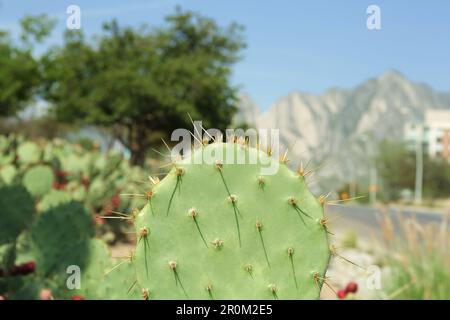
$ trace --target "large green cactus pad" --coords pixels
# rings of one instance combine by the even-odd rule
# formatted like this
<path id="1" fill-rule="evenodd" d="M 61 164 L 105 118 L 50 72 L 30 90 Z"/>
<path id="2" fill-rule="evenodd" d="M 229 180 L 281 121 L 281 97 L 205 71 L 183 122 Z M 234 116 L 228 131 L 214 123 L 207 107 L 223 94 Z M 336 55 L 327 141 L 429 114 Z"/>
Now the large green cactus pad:
<path id="1" fill-rule="evenodd" d="M 28 224 L 32 217 L 34 210 L 34 203 L 31 197 L 25 188 L 21 186 L 12 186 L 0 188 L 0 244 L 3 244 L 15 241 L 16 238 Z"/>
<path id="2" fill-rule="evenodd" d="M 16 259 L 16 255 L 15 244 L 14 242 L 8 244 L 0 245 L 0 269 L 7 270 L 13 266 Z"/>
<path id="3" fill-rule="evenodd" d="M 140 292 L 139 287 L 136 282 L 134 265 L 130 261 L 126 260 L 120 262 L 116 262 L 116 265 L 109 270 L 104 276 L 102 281 L 97 287 L 97 291 L 98 299 L 121 300 L 136 300 L 140 298 Z"/>
<path id="4" fill-rule="evenodd" d="M 27 171 L 24 176 L 23 180 L 23 184 L 32 195 L 36 197 L 42 197 L 51 190 L 54 180 L 53 172 L 51 168 L 47 166 L 40 166 L 42 165 L 31 168 Z"/>
<path id="5" fill-rule="evenodd" d="M 283 161 L 274 175 L 261 176 L 261 168 L 278 161 L 260 150 L 236 143 L 213 143 L 197 150 L 188 158 L 178 162 L 166 177 L 153 188 L 149 202 L 136 217 L 135 223 L 138 240 L 134 260 L 138 282 L 145 298 L 156 299 L 318 299 L 330 255 L 322 204 L 309 192 L 303 177 L 289 170 Z M 203 156 L 218 154 L 250 157 L 259 155 L 262 161 L 255 164 L 229 164 L 224 160 L 198 164 Z"/>
<path id="6" fill-rule="evenodd" d="M 31 231 L 31 238 L 33 245 L 33 250 L 35 254 L 37 263 L 37 268 L 40 273 L 47 274 L 64 272 L 67 265 L 67 259 L 63 259 L 64 255 L 80 252 L 84 253 L 89 251 L 88 245 L 86 241 L 93 237 L 94 233 L 93 223 L 91 218 L 80 203 L 74 202 L 60 205 L 39 214 L 32 226 Z M 89 254 L 83 254 L 86 260 L 89 258 Z M 78 246 L 76 250 L 71 247 Z"/>
<path id="7" fill-rule="evenodd" d="M 41 152 L 39 146 L 32 142 L 25 142 L 21 144 L 20 144 L 17 150 L 17 153 L 18 159 L 21 164 L 28 165 L 38 162 L 41 156 Z"/>
<path id="8" fill-rule="evenodd" d="M 96 299 L 100 298 L 98 293 L 100 284 L 104 281 L 105 274 L 111 267 L 111 263 L 108 249 L 105 243 L 100 240 L 94 239 L 81 241 L 69 247 L 60 259 L 60 269 L 56 276 L 58 283 L 60 283 L 65 287 L 64 294 L 67 298 L 76 295 L 80 295 L 88 299 Z M 76 266 L 80 268 L 80 288 L 78 289 L 67 288 L 66 282 L 70 280 L 70 276 L 67 272 L 69 266 Z"/>
<path id="9" fill-rule="evenodd" d="M 17 170 L 18 171 L 13 165 L 5 165 L 4 167 L 0 168 L 0 180 L 1 180 L 7 185 L 11 185 L 14 180 L 17 174 Z"/>
<path id="10" fill-rule="evenodd" d="M 44 211 L 49 210 L 49 209 L 62 204 L 67 203 L 72 201 L 71 196 L 68 192 L 59 190 L 52 190 L 46 194 L 41 200 L 38 204 L 37 209 L 38 207 L 38 211 Z"/>

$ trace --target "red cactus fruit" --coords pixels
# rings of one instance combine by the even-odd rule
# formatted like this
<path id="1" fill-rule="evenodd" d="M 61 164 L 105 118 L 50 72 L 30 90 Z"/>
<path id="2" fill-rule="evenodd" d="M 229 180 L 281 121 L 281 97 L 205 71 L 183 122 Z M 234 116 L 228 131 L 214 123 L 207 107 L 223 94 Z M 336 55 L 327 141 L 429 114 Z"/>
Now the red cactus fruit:
<path id="1" fill-rule="evenodd" d="M 342 299 L 346 299 L 345 298 L 347 294 L 348 293 L 344 290 L 339 290 L 337 293 L 337 297 L 342 300 Z"/>
<path id="2" fill-rule="evenodd" d="M 85 300 L 85 298 L 83 296 L 79 295 L 74 295 L 76 296 L 72 296 L 71 299 L 72 300 Z"/>
<path id="3" fill-rule="evenodd" d="M 54 182 L 53 185 L 53 189 L 60 190 L 64 190 L 66 186 L 66 183 L 64 183 Z"/>
<path id="4" fill-rule="evenodd" d="M 21 266 L 22 268 L 22 274 L 26 273 L 26 274 L 35 272 L 36 268 L 36 263 L 33 261 L 29 261 Z"/>
<path id="5" fill-rule="evenodd" d="M 358 289 L 358 286 L 356 282 L 349 282 L 346 287 L 345 290 L 346 293 L 356 293 Z"/>
<path id="6" fill-rule="evenodd" d="M 55 174 L 56 177 L 61 178 L 66 178 L 69 174 L 68 172 L 64 171 L 56 171 Z"/>
<path id="7" fill-rule="evenodd" d="M 118 209 L 121 203 L 121 199 L 119 194 L 115 194 L 111 199 L 111 204 L 114 209 Z"/>
<path id="8" fill-rule="evenodd" d="M 14 276 L 23 275 L 27 275 L 31 273 L 34 273 L 36 268 L 36 265 L 34 261 L 31 261 L 20 265 L 16 265 L 12 267 L 9 271 L 9 275 Z"/>

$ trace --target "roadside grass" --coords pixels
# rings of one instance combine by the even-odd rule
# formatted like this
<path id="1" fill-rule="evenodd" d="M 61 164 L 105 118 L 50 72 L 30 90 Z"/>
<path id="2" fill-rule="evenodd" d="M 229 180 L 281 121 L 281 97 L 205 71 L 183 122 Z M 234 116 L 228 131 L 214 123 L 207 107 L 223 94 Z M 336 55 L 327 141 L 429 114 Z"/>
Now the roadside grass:
<path id="1" fill-rule="evenodd" d="M 393 221 L 386 213 L 382 220 L 381 227 L 387 253 L 386 260 L 389 270 L 388 274 L 384 277 L 383 282 L 388 299 L 426 300 L 433 299 L 439 300 L 450 299 L 450 234 L 447 229 L 449 214 L 445 216 L 441 225 L 431 224 L 424 226 L 417 223 L 415 219 L 399 217 L 400 227 L 400 232 L 395 232 Z"/>
<path id="2" fill-rule="evenodd" d="M 342 247 L 347 248 L 351 248 L 353 249 L 357 248 L 358 245 L 357 240 L 357 234 L 352 230 L 346 230 L 342 237 L 341 242 Z"/>

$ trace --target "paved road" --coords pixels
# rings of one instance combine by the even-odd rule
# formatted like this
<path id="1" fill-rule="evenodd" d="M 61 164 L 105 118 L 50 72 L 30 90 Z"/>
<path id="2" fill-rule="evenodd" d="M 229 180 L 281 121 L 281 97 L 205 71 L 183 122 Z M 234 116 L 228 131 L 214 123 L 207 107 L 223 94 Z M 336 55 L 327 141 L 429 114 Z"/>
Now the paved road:
<path id="1" fill-rule="evenodd" d="M 345 228 L 354 230 L 357 234 L 362 236 L 379 235 L 381 231 L 380 226 L 380 222 L 383 216 L 382 210 L 391 217 L 395 230 L 399 230 L 399 217 L 406 218 L 414 218 L 419 224 L 424 226 L 432 223 L 441 225 L 445 219 L 445 213 L 440 213 L 406 209 L 402 209 L 395 207 L 389 207 L 377 208 L 365 206 L 348 205 L 342 206 L 337 206 L 329 205 L 326 209 L 326 215 L 332 219 L 337 216 L 341 216 L 334 221 L 336 221 L 335 225 L 340 229 Z M 450 227 L 450 219 L 447 219 L 447 226 Z"/>

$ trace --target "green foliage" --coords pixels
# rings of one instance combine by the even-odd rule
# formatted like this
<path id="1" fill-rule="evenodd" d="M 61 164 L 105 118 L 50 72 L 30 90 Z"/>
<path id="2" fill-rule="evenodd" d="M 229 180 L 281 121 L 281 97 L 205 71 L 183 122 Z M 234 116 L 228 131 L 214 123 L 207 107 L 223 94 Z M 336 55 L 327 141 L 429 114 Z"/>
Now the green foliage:
<path id="1" fill-rule="evenodd" d="M 7 33 L 0 31 L 0 117 L 6 117 L 15 116 L 29 105 L 29 103 L 34 101 L 38 90 L 42 83 L 42 76 L 38 61 L 33 57 L 32 50 L 33 41 L 38 43 L 43 41 L 50 33 L 56 21 L 50 19 L 45 15 L 38 16 L 27 16 L 21 20 L 21 38 L 23 46 L 17 45 L 9 38 Z"/>
<path id="2" fill-rule="evenodd" d="M 432 254 L 428 254 L 423 257 L 423 260 L 418 261 L 412 257 L 408 262 L 407 266 L 403 263 L 399 261 L 390 261 L 392 273 L 389 279 L 389 293 L 396 293 L 395 289 L 404 288 L 400 293 L 395 295 L 395 299 L 408 300 L 450 300 L 450 267 L 441 255 Z"/>
<path id="3" fill-rule="evenodd" d="M 11 42 L 0 35 L 0 117 L 6 117 L 13 116 L 24 109 L 34 98 L 35 91 L 40 82 L 40 76 L 37 62 L 29 51 L 14 47 Z"/>
<path id="4" fill-rule="evenodd" d="M 385 141 L 380 144 L 378 154 L 376 161 L 378 172 L 383 182 L 383 187 L 381 191 L 385 198 L 397 200 L 400 196 L 400 191 L 407 188 L 412 189 L 414 188 L 415 168 L 415 155 L 413 151 L 408 150 L 405 144 L 401 144 Z"/>
<path id="5" fill-rule="evenodd" d="M 25 16 L 20 22 L 22 29 L 21 38 L 23 42 L 29 44 L 33 41 L 40 43 L 46 38 L 50 35 L 56 23 L 56 19 L 51 19 L 45 14 L 41 14 L 34 16 Z"/>
<path id="6" fill-rule="evenodd" d="M 383 185 L 381 192 L 383 196 L 386 200 L 397 200 L 400 196 L 400 192 L 404 189 L 414 190 L 415 184 L 416 160 L 416 156 L 414 151 L 407 148 L 406 144 L 387 141 L 380 143 L 378 155 L 376 161 L 379 175 L 382 179 Z M 450 186 L 450 164 L 441 158 L 431 158 L 424 153 L 423 174 L 423 193 L 425 197 L 432 198 L 447 197 Z"/>
<path id="7" fill-rule="evenodd" d="M 447 198 L 449 194 L 448 190 L 450 190 L 450 164 L 443 159 L 436 158 L 438 159 L 426 159 L 424 166 L 424 196 L 431 198 Z"/>
<path id="8" fill-rule="evenodd" d="M 231 122 L 236 101 L 236 89 L 230 85 L 231 66 L 238 58 L 237 53 L 243 46 L 240 27 L 234 24 L 225 29 L 221 28 L 212 20 L 200 16 L 194 13 L 178 10 L 175 15 L 170 16 L 166 19 L 167 25 L 162 28 L 152 29 L 145 28 L 137 30 L 127 27 L 121 28 L 116 21 L 104 24 L 104 33 L 98 37 L 95 43 L 86 41 L 82 33 L 67 32 L 64 46 L 50 52 L 42 59 L 46 72 L 46 83 L 45 98 L 53 104 L 53 109 L 58 119 L 72 122 L 77 119 L 84 124 L 89 123 L 112 128 L 112 133 L 124 143 L 132 152 L 132 164 L 143 164 L 145 153 L 151 141 L 177 128 L 189 126 L 188 113 L 203 120 L 205 126 L 213 126 L 223 129 Z"/>
<path id="9" fill-rule="evenodd" d="M 148 203 L 136 216 L 135 225 L 138 238 L 135 254 L 132 260 L 135 264 L 138 283 L 144 294 L 144 298 L 155 299 L 314 299 L 318 298 L 330 256 L 330 251 L 327 239 L 327 227 L 322 205 L 308 190 L 304 178 L 292 172 L 282 163 L 277 174 L 261 177 L 260 168 L 265 164 L 277 161 L 262 151 L 236 143 L 215 143 L 196 150 L 193 155 L 177 163 L 168 175 L 154 187 Z M 261 157 L 257 164 L 194 164 L 207 155 L 216 156 L 220 154 L 233 155 L 234 159 L 248 159 L 257 155 Z"/>
<path id="10" fill-rule="evenodd" d="M 450 252 L 448 249 L 450 246 L 450 238 L 447 226 L 448 221 L 444 219 L 441 225 L 430 224 L 424 227 L 416 222 L 404 219 L 401 219 L 402 232 L 396 232 L 394 235 L 392 228 L 390 234 L 385 235 L 387 239 L 387 249 L 390 254 L 386 257 L 390 272 L 383 279 L 389 299 L 416 300 L 450 300 Z"/>

